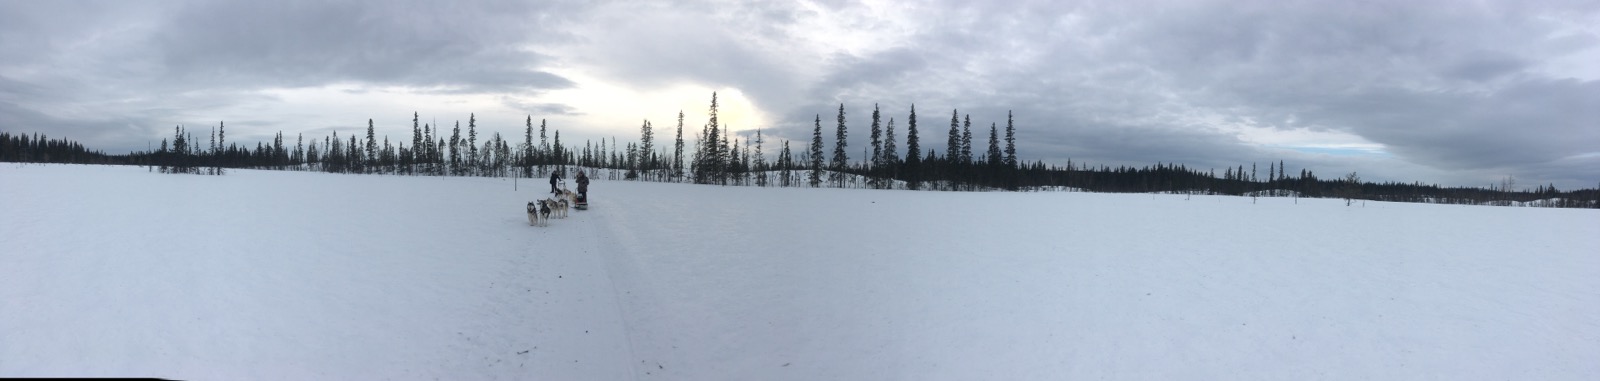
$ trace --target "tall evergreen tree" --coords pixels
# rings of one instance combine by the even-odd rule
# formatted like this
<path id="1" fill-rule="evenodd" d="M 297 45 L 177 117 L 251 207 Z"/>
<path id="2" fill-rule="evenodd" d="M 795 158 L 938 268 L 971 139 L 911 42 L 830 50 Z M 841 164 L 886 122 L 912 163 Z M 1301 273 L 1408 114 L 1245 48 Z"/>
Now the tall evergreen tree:
<path id="1" fill-rule="evenodd" d="M 820 126 L 820 113 L 815 117 L 814 126 L 814 131 L 813 138 L 809 152 L 811 164 L 810 166 L 811 172 L 809 176 L 809 183 L 811 187 L 819 187 L 821 182 L 820 176 L 823 164 L 823 147 L 822 136 Z"/>
<path id="2" fill-rule="evenodd" d="M 419 161 L 426 163 L 429 174 L 433 174 L 437 175 L 437 170 L 436 165 L 438 161 L 437 146 L 434 142 L 434 133 L 429 124 L 423 124 L 423 147 L 422 151 L 423 157 Z"/>
<path id="3" fill-rule="evenodd" d="M 721 165 L 723 161 L 721 148 L 724 145 L 719 142 L 720 136 L 719 127 L 717 94 L 714 91 L 709 111 L 709 116 L 708 125 L 709 129 L 707 135 L 708 145 L 710 149 L 708 156 L 708 164 L 707 166 L 711 176 L 716 179 L 720 179 L 722 170 Z"/>
<path id="4" fill-rule="evenodd" d="M 284 143 L 283 142 L 283 135 L 281 131 L 278 131 L 275 136 L 273 146 L 272 155 L 270 159 L 270 165 L 281 168 L 285 163 L 287 157 Z"/>
<path id="5" fill-rule="evenodd" d="M 910 114 L 908 119 L 907 140 L 907 150 L 904 173 L 908 189 L 916 190 L 920 188 L 921 172 L 922 163 L 916 117 L 914 104 L 912 104 Z"/>
<path id="6" fill-rule="evenodd" d="M 709 119 L 703 129 L 702 140 L 698 148 L 697 160 L 694 167 L 695 177 L 695 182 L 704 184 L 711 183 L 724 184 L 725 176 L 723 165 L 726 161 L 724 149 L 725 144 L 721 142 L 722 134 L 717 115 L 717 94 L 713 92 L 711 104 L 708 111 Z"/>
<path id="7" fill-rule="evenodd" d="M 894 118 L 890 118 L 888 125 L 883 126 L 883 157 L 880 157 L 880 165 L 885 166 L 885 170 L 894 170 L 894 166 L 899 165 L 899 149 L 894 142 Z M 888 176 L 888 178 L 893 178 L 893 176 Z"/>
<path id="8" fill-rule="evenodd" d="M 357 173 L 361 173 L 366 170 L 362 166 L 365 164 L 361 157 L 361 151 L 358 144 L 356 135 L 351 134 L 347 151 L 351 157 L 350 164 L 353 169 L 349 172 Z M 258 151 L 261 149 L 258 145 Z"/>
<path id="9" fill-rule="evenodd" d="M 449 151 L 449 175 L 456 175 L 460 174 L 461 162 L 461 156 L 459 150 L 462 141 L 460 136 L 459 121 L 456 120 L 452 133 L 448 147 Z"/>
<path id="10" fill-rule="evenodd" d="M 768 185 L 767 174 L 768 169 L 762 148 L 764 140 L 762 136 L 762 132 L 759 127 L 756 133 L 755 146 L 754 171 L 757 171 L 757 185 L 764 187 Z"/>
<path id="11" fill-rule="evenodd" d="M 190 154 L 188 145 L 189 141 L 185 137 L 185 132 L 181 125 L 175 128 L 175 134 L 173 146 L 173 154 L 174 158 L 171 172 L 176 173 L 190 173 L 190 163 L 189 158 Z M 42 140 L 36 137 L 35 142 Z"/>
<path id="12" fill-rule="evenodd" d="M 216 175 L 218 167 L 220 167 L 220 159 L 219 150 L 216 139 L 216 132 L 214 128 L 211 132 L 209 147 L 206 153 L 209 157 L 208 163 L 209 163 L 207 170 L 209 174 Z"/>
<path id="13" fill-rule="evenodd" d="M 845 113 L 842 102 L 839 107 L 837 118 L 836 141 L 830 165 L 833 171 L 830 175 L 830 178 L 836 187 L 842 187 L 845 177 L 845 171 L 848 165 L 847 146 L 847 135 Z"/>
<path id="14" fill-rule="evenodd" d="M 684 114 L 681 109 L 677 121 L 676 135 L 674 147 L 673 161 L 672 172 L 673 170 L 672 178 L 676 180 L 682 177 L 684 169 L 684 162 L 683 158 L 684 154 L 683 126 L 684 122 Z"/>
<path id="15" fill-rule="evenodd" d="M 534 157 L 534 148 L 532 138 L 532 134 L 531 115 L 527 115 L 525 123 L 525 139 L 521 147 L 521 156 L 520 165 L 522 168 L 522 176 L 527 177 L 532 177 L 532 168 Z"/>
<path id="16" fill-rule="evenodd" d="M 974 162 L 972 146 L 972 135 L 970 129 L 970 114 L 964 116 L 961 141 L 961 156 L 960 160 L 963 165 L 970 165 Z"/>
<path id="17" fill-rule="evenodd" d="M 997 126 L 992 123 L 988 142 L 987 161 L 988 166 L 994 167 L 1003 165 L 1003 157 L 1000 148 L 999 149 Z"/>
<path id="18" fill-rule="evenodd" d="M 551 151 L 553 158 L 552 164 L 559 166 L 563 166 L 568 163 L 567 150 L 561 143 L 559 130 L 556 130 L 554 133 Z"/>
<path id="19" fill-rule="evenodd" d="M 375 137 L 374 125 L 373 120 L 369 118 L 369 123 L 367 133 L 365 152 L 365 163 L 369 169 L 376 165 L 377 159 L 377 143 Z"/>
<path id="20" fill-rule="evenodd" d="M 867 159 L 869 170 L 869 179 L 872 183 L 874 188 L 881 188 L 882 180 L 881 182 L 883 163 L 883 149 L 882 130 L 880 124 L 880 112 L 878 104 L 874 104 L 874 108 L 871 117 L 870 131 L 869 133 L 871 148 L 870 156 Z"/>
<path id="21" fill-rule="evenodd" d="M 217 152 L 213 153 L 216 155 L 222 155 L 221 149 L 225 144 L 225 122 L 219 121 L 217 140 Z M 221 166 L 221 162 L 215 170 L 215 175 L 223 175 L 225 171 Z"/>
<path id="22" fill-rule="evenodd" d="M 784 187 L 789 187 L 791 184 L 793 161 L 789 141 L 785 139 L 778 161 L 778 165 L 781 170 L 781 175 L 780 184 Z M 163 142 L 163 147 L 165 147 L 165 142 Z"/>
<path id="23" fill-rule="evenodd" d="M 651 123 L 646 119 L 641 128 L 641 140 L 638 149 L 641 153 L 640 158 L 641 158 L 639 168 L 644 171 L 650 171 L 654 169 L 654 163 L 649 160 L 654 149 L 653 142 L 653 133 Z"/>
<path id="24" fill-rule="evenodd" d="M 547 120 L 541 118 L 541 123 L 539 131 L 540 141 L 539 148 L 535 151 L 534 155 L 539 166 L 541 177 L 544 172 L 547 164 L 549 163 L 551 152 L 551 147 L 546 137 Z"/>
<path id="25" fill-rule="evenodd" d="M 1008 110 L 1008 116 L 1007 120 L 1008 124 L 1005 132 L 1006 136 L 1005 138 L 1006 144 L 1005 151 L 1005 166 L 1012 169 L 1016 168 L 1018 164 L 1016 155 L 1014 129 L 1012 113 Z"/>
<path id="26" fill-rule="evenodd" d="M 419 151 L 422 149 L 422 116 L 413 110 L 411 113 L 411 149 L 410 160 L 411 166 L 416 166 L 416 163 L 421 162 L 422 158 Z M 416 167 L 407 171 L 416 171 Z"/>
<path id="27" fill-rule="evenodd" d="M 476 172 L 481 168 L 481 160 L 476 141 L 475 122 L 475 114 L 469 114 L 469 132 L 467 144 L 468 150 L 468 157 L 466 165 L 469 171 Z M 478 173 L 470 173 L 467 175 L 478 175 Z"/>

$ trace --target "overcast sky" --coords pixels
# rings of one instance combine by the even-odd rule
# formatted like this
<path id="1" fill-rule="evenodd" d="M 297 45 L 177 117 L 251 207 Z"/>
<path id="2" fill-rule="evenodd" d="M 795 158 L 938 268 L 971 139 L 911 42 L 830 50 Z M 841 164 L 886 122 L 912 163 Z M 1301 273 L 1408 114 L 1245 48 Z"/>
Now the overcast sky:
<path id="1" fill-rule="evenodd" d="M 859 160 L 874 103 L 904 138 L 908 111 L 915 103 L 924 147 L 942 151 L 952 109 L 972 119 L 975 143 L 986 141 L 989 125 L 1015 113 L 1021 159 L 1112 165 L 1182 164 L 1205 169 L 1285 161 L 1292 173 L 1304 167 L 1327 179 L 1356 170 L 1364 179 L 1482 187 L 1512 174 L 1522 186 L 1552 183 L 1566 190 L 1600 183 L 1600 1 L 916 1 L 720 2 L 194 1 L 0 1 L 0 130 L 68 138 L 114 154 L 147 149 L 181 124 L 200 135 L 225 120 L 230 141 L 251 144 L 282 130 L 287 136 L 362 133 L 369 118 L 393 141 L 409 141 L 412 112 L 448 128 L 476 113 L 481 135 L 496 132 L 520 142 L 525 118 L 544 119 L 571 145 L 602 137 L 634 142 L 646 118 L 669 143 L 679 109 L 685 112 L 689 140 L 704 122 L 711 92 L 720 93 L 722 121 L 743 134 L 762 128 L 770 143 L 789 138 L 797 148 L 809 142 L 812 119 L 821 114 L 830 150 L 837 106 L 845 105 L 852 157 Z"/>

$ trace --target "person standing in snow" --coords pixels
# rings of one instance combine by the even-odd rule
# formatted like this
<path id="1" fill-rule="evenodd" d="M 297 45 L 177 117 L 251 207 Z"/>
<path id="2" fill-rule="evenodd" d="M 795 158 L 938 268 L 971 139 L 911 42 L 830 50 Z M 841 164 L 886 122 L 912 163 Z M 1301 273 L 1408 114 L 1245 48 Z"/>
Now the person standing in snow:
<path id="1" fill-rule="evenodd" d="M 580 170 L 576 177 L 577 189 L 578 194 L 586 199 L 587 186 L 590 182 L 584 171 Z"/>
<path id="2" fill-rule="evenodd" d="M 557 187 L 557 185 L 561 178 L 561 171 L 562 170 L 558 169 L 554 171 L 553 170 L 550 181 L 551 189 L 550 193 L 555 194 L 559 193 Z"/>

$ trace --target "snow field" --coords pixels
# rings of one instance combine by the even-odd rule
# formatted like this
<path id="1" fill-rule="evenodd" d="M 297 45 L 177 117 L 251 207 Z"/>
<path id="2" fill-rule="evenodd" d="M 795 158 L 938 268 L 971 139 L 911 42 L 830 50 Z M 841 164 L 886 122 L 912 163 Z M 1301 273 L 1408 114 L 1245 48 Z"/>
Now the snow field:
<path id="1" fill-rule="evenodd" d="M 626 379 L 617 321 L 616 307 L 593 257 L 572 254 L 584 248 L 582 216 L 556 221 L 548 228 L 531 228 L 521 210 L 533 192 L 512 193 L 510 180 L 487 179 L 362 176 L 239 170 L 222 177 L 149 173 L 138 167 L 64 166 L 6 166 L 0 174 L 5 216 L 0 219 L 0 247 L 10 248 L 0 261 L 0 375 L 149 376 L 190 379 L 323 379 L 524 378 L 531 373 L 565 379 Z"/>
<path id="2" fill-rule="evenodd" d="M 591 207 L 543 228 L 529 226 L 521 207 L 549 187 L 543 180 L 509 179 L 370 176 L 236 170 L 222 177 L 154 174 L 139 167 L 7 165 L 0 174 L 0 375 L 144 375 L 175 378 L 473 379 L 1594 379 L 1600 372 L 1600 216 L 1589 210 L 1376 203 L 1347 208 L 1341 200 L 1132 194 L 928 192 L 707 186 L 596 180 Z"/>

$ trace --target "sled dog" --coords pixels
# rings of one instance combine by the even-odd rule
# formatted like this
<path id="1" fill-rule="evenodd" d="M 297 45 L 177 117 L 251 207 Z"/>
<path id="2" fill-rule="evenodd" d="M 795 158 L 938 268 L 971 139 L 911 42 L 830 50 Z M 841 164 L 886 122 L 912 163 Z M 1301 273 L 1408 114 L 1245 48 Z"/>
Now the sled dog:
<path id="1" fill-rule="evenodd" d="M 568 204 L 565 199 L 554 198 L 544 200 L 544 202 L 551 210 L 551 216 L 555 218 L 566 218 L 567 216 Z"/>
<path id="2" fill-rule="evenodd" d="M 543 226 L 548 226 L 549 224 L 552 213 L 552 208 L 546 200 L 541 200 L 539 203 L 539 211 L 540 217 L 542 221 Z"/>
<path id="3" fill-rule="evenodd" d="M 540 216 L 539 204 L 535 202 L 529 202 L 527 205 L 527 213 L 529 222 L 531 226 L 541 226 L 542 220 Z"/>

